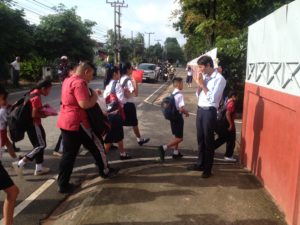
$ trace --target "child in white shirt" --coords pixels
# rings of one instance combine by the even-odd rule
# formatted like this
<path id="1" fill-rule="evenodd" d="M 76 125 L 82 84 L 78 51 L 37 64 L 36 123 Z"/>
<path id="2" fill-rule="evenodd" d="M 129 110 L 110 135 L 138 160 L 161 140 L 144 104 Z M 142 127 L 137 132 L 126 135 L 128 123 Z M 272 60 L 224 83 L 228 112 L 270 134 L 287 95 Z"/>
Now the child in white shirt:
<path id="1" fill-rule="evenodd" d="M 164 160 L 165 152 L 167 150 L 172 147 L 174 147 L 173 155 L 173 159 L 179 159 L 183 157 L 184 156 L 180 153 L 178 148 L 180 143 L 183 141 L 183 134 L 184 126 L 183 113 L 187 118 L 189 115 L 189 113 L 185 108 L 184 98 L 181 92 L 183 88 L 183 82 L 182 78 L 178 77 L 177 77 L 173 79 L 173 85 L 175 89 L 174 90 L 172 94 L 174 97 L 176 108 L 179 111 L 178 116 L 176 119 L 170 120 L 170 122 L 172 133 L 175 137 L 175 138 L 170 141 L 167 145 L 163 145 L 159 147 L 159 154 L 162 161 Z"/>
<path id="2" fill-rule="evenodd" d="M 15 202 L 19 192 L 18 187 L 14 183 L 0 161 L 0 190 L 4 190 L 6 194 L 6 198 L 4 202 L 3 211 L 3 220 L 4 224 L 13 224 L 13 218 Z M 7 123 L 7 98 L 8 94 L 4 88 L 0 86 L 0 160 L 2 155 L 3 147 L 6 146 L 8 151 L 12 158 L 16 158 L 17 157 L 14 151 L 13 145 L 10 141 L 7 136 L 7 129 L 6 131 Z"/>

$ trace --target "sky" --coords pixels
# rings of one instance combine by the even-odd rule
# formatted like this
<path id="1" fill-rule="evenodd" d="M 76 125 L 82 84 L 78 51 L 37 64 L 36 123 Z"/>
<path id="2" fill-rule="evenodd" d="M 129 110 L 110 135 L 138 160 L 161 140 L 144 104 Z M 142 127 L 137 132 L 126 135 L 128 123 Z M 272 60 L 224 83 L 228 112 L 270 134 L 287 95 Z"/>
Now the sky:
<path id="1" fill-rule="evenodd" d="M 125 0 L 125 4 L 129 6 L 126 8 L 122 8 L 121 24 L 122 28 L 122 35 L 131 39 L 132 32 L 134 37 L 139 32 L 143 33 L 148 32 L 154 32 L 150 39 L 150 45 L 156 44 L 156 40 L 160 40 L 162 45 L 167 37 L 176 37 L 181 46 L 186 42 L 184 37 L 172 27 L 172 24 L 175 20 L 170 21 L 171 13 L 174 9 L 178 9 L 180 6 L 173 0 Z M 99 41 L 105 41 L 105 36 L 107 29 L 113 29 L 114 23 L 114 11 L 110 4 L 106 4 L 106 0 L 25 0 L 14 0 L 16 3 L 14 7 L 20 8 L 24 8 L 27 19 L 32 23 L 37 24 L 41 15 L 43 16 L 54 12 L 46 6 L 56 6 L 62 2 L 68 8 L 77 6 L 77 14 L 83 19 L 88 19 L 96 22 L 97 24 L 94 30 L 93 38 L 97 39 Z M 148 47 L 148 35 L 145 33 L 145 39 L 146 47 Z M 115 0 L 108 0 L 111 2 Z"/>

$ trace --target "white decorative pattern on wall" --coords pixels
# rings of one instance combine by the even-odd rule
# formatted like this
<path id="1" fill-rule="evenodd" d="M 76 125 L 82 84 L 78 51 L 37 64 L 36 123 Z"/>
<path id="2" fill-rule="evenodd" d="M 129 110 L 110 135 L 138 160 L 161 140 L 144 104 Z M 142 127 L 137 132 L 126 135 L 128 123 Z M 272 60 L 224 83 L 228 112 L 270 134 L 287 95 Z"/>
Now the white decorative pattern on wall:
<path id="1" fill-rule="evenodd" d="M 300 62 L 259 62 L 257 63 L 248 63 L 247 68 L 247 72 L 246 81 L 248 82 L 255 83 L 259 85 L 273 89 L 290 94 L 300 96 Z"/>

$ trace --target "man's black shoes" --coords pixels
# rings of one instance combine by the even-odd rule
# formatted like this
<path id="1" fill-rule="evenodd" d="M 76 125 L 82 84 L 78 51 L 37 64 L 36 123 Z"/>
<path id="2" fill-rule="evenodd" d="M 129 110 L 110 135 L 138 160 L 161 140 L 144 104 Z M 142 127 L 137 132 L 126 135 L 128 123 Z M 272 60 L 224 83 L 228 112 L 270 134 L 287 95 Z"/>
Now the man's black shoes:
<path id="1" fill-rule="evenodd" d="M 75 184 L 69 183 L 67 186 L 61 187 L 58 188 L 58 192 L 64 194 L 70 194 L 74 192 L 77 186 Z"/>
<path id="2" fill-rule="evenodd" d="M 165 152 L 163 146 L 159 146 L 158 150 L 161 161 L 164 161 L 165 156 Z"/>
<path id="3" fill-rule="evenodd" d="M 210 173 L 204 173 L 200 176 L 205 179 L 211 177 L 213 175 Z"/>
<path id="4" fill-rule="evenodd" d="M 101 173 L 100 176 L 104 179 L 109 179 L 114 177 L 118 174 L 119 170 L 120 169 L 109 168 L 109 172 L 107 174 Z"/>
<path id="5" fill-rule="evenodd" d="M 202 166 L 196 165 L 198 164 L 194 164 L 189 166 L 188 165 L 187 170 L 192 171 L 203 171 L 204 169 L 204 167 Z"/>

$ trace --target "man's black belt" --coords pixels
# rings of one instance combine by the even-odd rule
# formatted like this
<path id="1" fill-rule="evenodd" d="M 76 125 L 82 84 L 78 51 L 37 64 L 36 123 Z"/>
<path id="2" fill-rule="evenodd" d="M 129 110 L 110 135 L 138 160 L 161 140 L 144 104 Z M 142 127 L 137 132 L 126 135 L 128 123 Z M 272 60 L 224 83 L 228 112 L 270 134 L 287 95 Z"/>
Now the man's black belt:
<path id="1" fill-rule="evenodd" d="M 198 109 L 199 108 L 206 111 L 216 110 L 216 108 L 212 106 L 208 107 L 199 107 L 198 105 Z"/>

